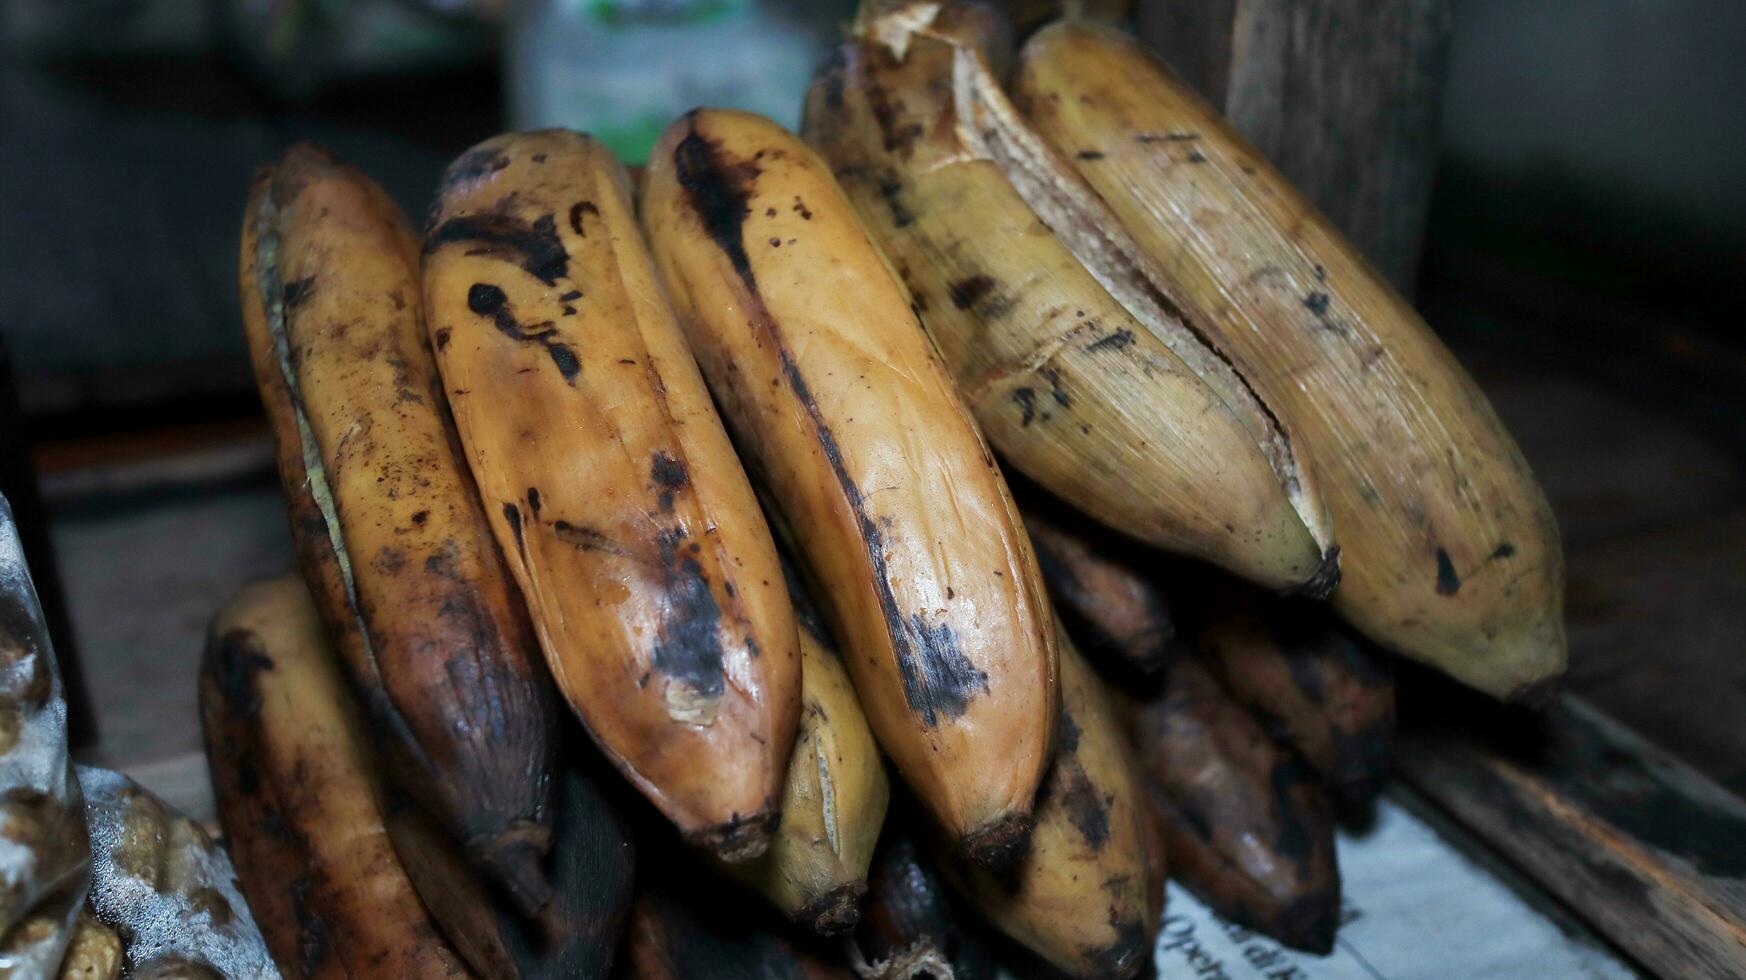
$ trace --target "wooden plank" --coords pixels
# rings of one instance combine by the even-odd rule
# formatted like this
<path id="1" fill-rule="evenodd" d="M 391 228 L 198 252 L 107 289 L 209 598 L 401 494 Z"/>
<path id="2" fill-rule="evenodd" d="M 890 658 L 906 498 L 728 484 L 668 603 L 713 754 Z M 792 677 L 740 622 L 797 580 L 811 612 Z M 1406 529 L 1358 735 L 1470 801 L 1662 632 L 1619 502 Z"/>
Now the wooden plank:
<path id="1" fill-rule="evenodd" d="M 1416 274 L 1439 142 L 1442 92 L 1448 69 L 1453 0 L 1143 0 L 1135 14 L 1139 34 L 1201 91 L 1342 229 L 1397 288 L 1409 293 Z"/>
<path id="2" fill-rule="evenodd" d="M 1746 803 L 1581 699 L 1568 696 L 1539 717 L 1489 705 L 1438 684 L 1435 696 L 1443 722 L 1402 731 L 1397 754 L 1399 771 L 1407 781 L 1652 972 L 1669 978 L 1724 978 L 1746 976 Z"/>

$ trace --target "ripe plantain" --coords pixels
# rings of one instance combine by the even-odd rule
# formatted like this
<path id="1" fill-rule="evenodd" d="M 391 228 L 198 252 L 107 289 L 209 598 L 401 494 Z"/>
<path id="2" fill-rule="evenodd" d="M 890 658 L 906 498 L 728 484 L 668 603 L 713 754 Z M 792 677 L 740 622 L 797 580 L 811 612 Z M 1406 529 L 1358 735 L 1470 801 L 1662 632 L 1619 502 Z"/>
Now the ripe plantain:
<path id="1" fill-rule="evenodd" d="M 1123 978 L 1135 976 L 1149 960 L 1163 906 L 1162 867 L 1147 823 L 1146 800 L 1128 757 L 1127 745 L 1113 706 L 1101 682 L 1063 633 L 1060 644 L 1062 713 L 1059 742 L 1048 777 L 1039 796 L 1029 853 L 1012 867 L 996 873 L 962 867 L 956 862 L 944 862 L 946 873 L 991 924 L 1072 977 Z"/>
<path id="2" fill-rule="evenodd" d="M 1322 609 L 1291 602 L 1274 602 L 1236 584 L 1210 588 L 1195 596 L 1200 618 L 1193 630 L 1193 641 L 1222 687 L 1282 743 L 1299 753 L 1338 798 L 1362 805 L 1374 797 L 1387 775 L 1394 732 L 1395 702 L 1392 672 L 1386 656 L 1362 643 Z"/>
<path id="3" fill-rule="evenodd" d="M 1340 893 L 1331 812 L 1310 771 L 1296 757 L 1279 747 L 1193 658 L 1176 658 L 1169 666 L 1165 694 L 1137 704 L 1131 726 L 1135 747 L 1173 875 L 1221 915 L 1291 946 L 1325 954 L 1331 949 L 1338 918 Z"/>
<path id="4" fill-rule="evenodd" d="M 991 442 L 1011 464 L 1053 493 L 1103 522 L 1154 545 L 1206 559 L 1273 589 L 1323 595 L 1338 578 L 1337 552 L 1313 478 L 1299 462 L 1294 434 L 1259 399 L 1235 368 L 1144 292 L 1130 313 L 1102 284 L 1124 272 L 1115 254 L 1076 255 L 1064 244 L 1083 229 L 1112 224 L 1089 191 L 1019 120 L 980 49 L 981 21 L 973 7 L 932 3 L 863 4 L 861 41 L 848 43 L 814 83 L 807 104 L 806 135 L 824 154 L 907 284 L 913 302 Z"/>
<path id="5" fill-rule="evenodd" d="M 721 866 L 724 872 L 760 892 L 790 919 L 824 935 L 850 930 L 857 921 L 869 867 L 889 802 L 889 783 L 882 758 L 838 652 L 798 580 L 787 575 L 799 625 L 802 663 L 802 714 L 781 806 L 782 819 L 765 854 L 751 861 Z"/>
<path id="6" fill-rule="evenodd" d="M 240 274 L 245 327 L 257 381 L 277 440 L 279 469 L 301 565 L 355 689 L 359 691 L 397 782 L 435 812 L 525 908 L 536 909 L 548 895 L 538 869 L 550 839 L 551 740 L 557 712 L 524 610 L 497 551 L 450 425 L 423 328 L 416 239 L 401 212 L 375 183 L 322 150 L 304 143 L 255 179 L 244 222 Z"/>
<path id="7" fill-rule="evenodd" d="M 1049 754 L 1056 710 L 1054 637 L 1033 557 L 1004 480 L 893 276 L 824 163 L 802 141 L 765 119 L 739 112 L 698 110 L 671 125 L 656 148 L 644 182 L 641 214 L 683 324 L 739 445 L 772 496 L 845 656 L 858 695 L 883 750 L 952 839 L 980 861 L 999 865 L 1021 849 L 1034 796 Z"/>
<path id="8" fill-rule="evenodd" d="M 608 977 L 633 895 L 634 852 L 625 805 L 608 786 L 619 782 L 578 732 L 554 796 L 554 838 L 548 874 L 554 896 L 536 919 L 529 919 L 502 905 L 467 865 L 454 843 L 424 811 L 414 805 L 389 803 L 385 816 L 387 830 L 410 880 L 446 938 L 479 977 L 494 980 L 553 980 L 572 977 Z"/>
<path id="9" fill-rule="evenodd" d="M 341 676 L 312 598 L 302 581 L 290 576 L 247 585 L 215 615 L 200 678 L 200 698 L 207 753 L 221 823 L 242 891 L 281 972 L 288 978 L 468 978 L 468 970 L 440 935 L 407 878 L 383 824 L 382 793 L 365 723 Z"/>
<path id="10" fill-rule="evenodd" d="M 492 525 L 524 592 L 556 682 L 610 759 L 693 842 L 734 861 L 762 854 L 773 826 L 799 716 L 800 666 L 796 625 L 769 530 L 664 296 L 636 225 L 624 170 L 601 144 L 577 133 L 550 130 L 496 137 L 467 152 L 448 169 L 426 244 L 424 287 L 439 365 Z"/>
<path id="11" fill-rule="evenodd" d="M 9 503 L 0 495 L 0 976 L 45 976 L 51 974 L 67 946 L 91 881 L 92 853 L 83 811 L 81 790 L 68 753 L 67 715 L 57 663 Z"/>
<path id="12" fill-rule="evenodd" d="M 1201 331 L 1251 368 L 1249 377 L 1303 433 L 1305 450 L 1322 481 L 1345 554 L 1347 574 L 1332 598 L 1335 608 L 1373 639 L 1496 697 L 1534 697 L 1564 669 L 1563 560 L 1554 515 L 1521 454 L 1476 385 L 1410 306 L 1385 283 L 1321 215 L 1197 96 L 1135 42 L 1105 27 L 1072 21 L 1041 30 L 1025 47 L 1014 91 L 1021 107 L 1110 207 L 1140 247 L 1135 266 Z"/>
<path id="13" fill-rule="evenodd" d="M 1164 588 L 1141 565 L 1156 564 L 1155 558 L 1140 553 L 1131 544 L 1060 507 L 1047 508 L 1042 500 L 1021 501 L 1021 509 L 1046 585 L 1058 611 L 1083 650 L 1094 660 L 1116 660 L 1148 674 L 1163 667 L 1169 645 L 1176 635 L 1176 627 Z"/>
<path id="14" fill-rule="evenodd" d="M 906 827 L 894 826 L 882 837 L 869 877 L 869 888 L 861 919 L 847 947 L 850 963 L 861 980 L 992 980 L 996 975 L 991 954 L 967 924 L 943 882 Z"/>
<path id="15" fill-rule="evenodd" d="M 92 918 L 80 958 L 99 974 L 111 948 L 99 930 L 112 930 L 116 958 L 124 957 L 132 977 L 276 977 L 273 959 L 238 886 L 236 872 L 228 855 L 201 827 L 128 778 L 116 772 L 83 766 L 78 769 L 93 846 L 93 884 L 86 905 Z"/>

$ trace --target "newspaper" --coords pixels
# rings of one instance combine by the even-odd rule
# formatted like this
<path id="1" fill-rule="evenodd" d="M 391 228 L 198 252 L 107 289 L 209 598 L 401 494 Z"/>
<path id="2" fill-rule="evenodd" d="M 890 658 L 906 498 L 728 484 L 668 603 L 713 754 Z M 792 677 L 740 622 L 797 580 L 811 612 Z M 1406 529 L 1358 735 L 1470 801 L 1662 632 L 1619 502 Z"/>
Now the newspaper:
<path id="1" fill-rule="evenodd" d="M 1344 895 L 1342 923 L 1334 952 L 1325 957 L 1296 952 L 1217 916 L 1172 881 L 1155 960 L 1161 980 L 1516 980 L 1633 980 L 1638 974 L 1608 952 L 1564 930 L 1398 804 L 1381 800 L 1374 825 L 1358 835 L 1342 833 L 1338 848 Z"/>

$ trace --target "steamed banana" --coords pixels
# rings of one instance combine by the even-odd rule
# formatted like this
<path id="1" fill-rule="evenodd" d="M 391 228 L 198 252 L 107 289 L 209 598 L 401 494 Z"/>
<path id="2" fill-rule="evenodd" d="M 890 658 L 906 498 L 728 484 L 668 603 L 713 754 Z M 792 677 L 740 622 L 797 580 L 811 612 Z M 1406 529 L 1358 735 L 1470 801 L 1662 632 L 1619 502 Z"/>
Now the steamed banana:
<path id="1" fill-rule="evenodd" d="M 1278 746 L 1193 658 L 1179 658 L 1170 663 L 1165 694 L 1137 705 L 1131 730 L 1173 876 L 1223 916 L 1294 947 L 1324 954 L 1330 950 L 1338 923 L 1340 892 L 1331 812 L 1310 771 L 1298 759 Z"/>
<path id="2" fill-rule="evenodd" d="M 125 958 L 131 977 L 198 977 L 275 978 L 279 975 L 261 933 L 238 887 L 236 871 L 228 855 L 201 827 L 128 778 L 116 772 L 83 766 L 78 769 L 93 846 L 93 884 L 87 902 L 90 918 L 78 957 L 97 973 L 111 957 L 102 929 L 115 938 L 114 958 Z"/>
<path id="3" fill-rule="evenodd" d="M 850 930 L 857 921 L 870 861 L 884 821 L 890 788 L 881 756 L 839 654 L 798 582 L 790 575 L 790 589 L 799 622 L 802 665 L 802 714 L 781 806 L 782 819 L 765 854 L 751 861 L 721 866 L 728 875 L 758 890 L 791 919 L 824 935 Z"/>
<path id="4" fill-rule="evenodd" d="M 1322 609 L 1289 602 L 1270 602 L 1248 590 L 1234 586 L 1197 595 L 1201 618 L 1194 630 L 1194 643 L 1225 690 L 1254 716 L 1278 740 L 1298 752 L 1341 800 L 1362 804 L 1375 797 L 1388 773 L 1393 739 L 1395 704 L 1392 670 L 1386 656 L 1362 643 Z"/>
<path id="5" fill-rule="evenodd" d="M 798 720 L 801 676 L 796 626 L 768 528 L 661 290 L 636 225 L 624 170 L 601 144 L 578 133 L 552 130 L 496 137 L 467 152 L 448 169 L 426 243 L 424 287 L 435 350 L 456 421 L 495 532 L 528 601 L 553 676 L 609 758 L 691 841 L 733 861 L 762 854 L 774 824 Z"/>
<path id="6" fill-rule="evenodd" d="M 1063 633 L 1060 646 L 1062 712 L 1059 745 L 1038 801 L 1030 852 L 1013 867 L 995 873 L 963 868 L 948 860 L 943 867 L 991 924 L 1072 977 L 1123 978 L 1135 976 L 1150 959 L 1163 904 L 1162 862 L 1148 850 L 1157 843 L 1147 830 L 1146 800 L 1129 761 L 1127 745 L 1112 704 L 1101 682 Z"/>
<path id="7" fill-rule="evenodd" d="M 1165 592 L 1154 574 L 1140 568 L 1143 563 L 1158 564 L 1115 536 L 1060 508 L 1049 510 L 1021 501 L 1021 510 L 1046 584 L 1057 610 L 1090 658 L 1119 661 L 1148 674 L 1162 667 L 1177 630 Z"/>
<path id="8" fill-rule="evenodd" d="M 1337 581 L 1338 561 L 1324 507 L 1292 433 L 1253 392 L 1237 369 L 1146 293 L 1129 285 L 1131 312 L 1102 284 L 1127 273 L 1116 253 L 1075 255 L 1065 243 L 1112 223 L 1083 184 L 1021 123 L 978 47 L 979 22 L 966 5 L 927 3 L 864 3 L 860 39 L 843 47 L 812 86 L 806 109 L 806 135 L 824 154 L 908 287 L 913 303 L 993 444 L 1015 468 L 1098 520 L 1160 547 L 1206 559 L 1273 589 L 1323 595 Z"/>
<path id="9" fill-rule="evenodd" d="M 1004 864 L 1022 850 L 1034 797 L 1049 755 L 1056 711 L 1054 635 L 1033 558 L 1005 482 L 893 276 L 824 163 L 803 142 L 765 119 L 739 112 L 698 110 L 671 125 L 653 153 L 643 187 L 641 214 L 682 323 L 742 451 L 774 496 L 790 537 L 843 650 L 858 695 L 883 750 L 954 842 L 983 863 Z"/>
<path id="10" fill-rule="evenodd" d="M 1427 326 L 1316 210 L 1182 82 L 1132 40 L 1097 24 L 1069 22 L 1046 28 L 1025 45 L 1014 95 L 1029 118 L 1106 202 L 1139 247 L 1130 253 L 1143 278 L 1182 310 L 1185 320 L 1248 366 L 1250 380 L 1304 435 L 1303 447 L 1321 480 L 1344 549 L 1346 576 L 1332 598 L 1335 608 L 1371 638 L 1499 698 L 1532 696 L 1565 668 L 1562 552 L 1553 515 L 1527 464 L 1482 393 Z M 1095 243 L 1110 248 L 1120 235 Z"/>
<path id="11" fill-rule="evenodd" d="M 550 756 L 555 707 L 523 608 L 496 548 L 450 426 L 424 333 L 416 238 L 398 208 L 370 178 L 305 143 L 255 179 L 244 223 L 240 274 L 245 326 L 258 386 L 272 424 L 300 562 L 355 688 L 360 691 L 395 780 L 434 811 L 526 909 L 536 909 L 548 896 L 538 868 L 550 840 Z"/>
<path id="12" fill-rule="evenodd" d="M 382 791 L 364 722 L 340 674 L 307 587 L 293 576 L 246 585 L 214 618 L 200 678 L 200 699 L 207 752 L 220 819 L 242 891 L 281 972 L 288 978 L 464 978 L 471 975 L 435 927 L 411 885 L 383 825 Z"/>
<path id="13" fill-rule="evenodd" d="M 0 495 L 0 977 L 50 976 L 66 948 L 90 883 L 92 854 L 83 813 L 81 792 L 68 753 L 65 706 L 58 667 L 9 504 Z"/>

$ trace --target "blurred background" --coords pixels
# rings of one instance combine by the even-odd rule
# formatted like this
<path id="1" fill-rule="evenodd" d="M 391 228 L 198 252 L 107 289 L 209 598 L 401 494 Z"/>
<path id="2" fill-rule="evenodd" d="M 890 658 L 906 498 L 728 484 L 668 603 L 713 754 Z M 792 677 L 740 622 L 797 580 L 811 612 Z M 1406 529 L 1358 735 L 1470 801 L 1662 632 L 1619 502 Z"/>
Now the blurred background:
<path id="1" fill-rule="evenodd" d="M 9 0 L 0 6 L 0 196 L 1 437 L 7 494 L 27 502 L 39 487 L 39 566 L 59 561 L 60 635 L 103 723 L 77 722 L 91 753 L 134 769 L 199 750 L 192 667 L 212 605 L 240 579 L 285 568 L 290 552 L 266 435 L 244 354 L 235 283 L 237 227 L 250 172 L 296 139 L 320 140 L 382 181 L 412 215 L 423 215 L 443 165 L 473 143 L 506 128 L 561 124 L 594 131 L 635 162 L 670 118 L 696 104 L 745 106 L 794 124 L 809 71 L 853 13 L 850 0 Z M 1746 793 L 1746 734 L 1714 720 L 1746 717 L 1746 428 L 1746 338 L 1739 317 L 1746 270 L 1746 5 L 1737 0 L 1142 0 L 1075 5 L 1128 21 L 1306 188 L 1419 306 L 1490 393 L 1554 498 L 1570 555 L 1573 686 L 1734 790 Z M 1061 4 L 1018 2 L 1014 15 L 1031 23 Z"/>

